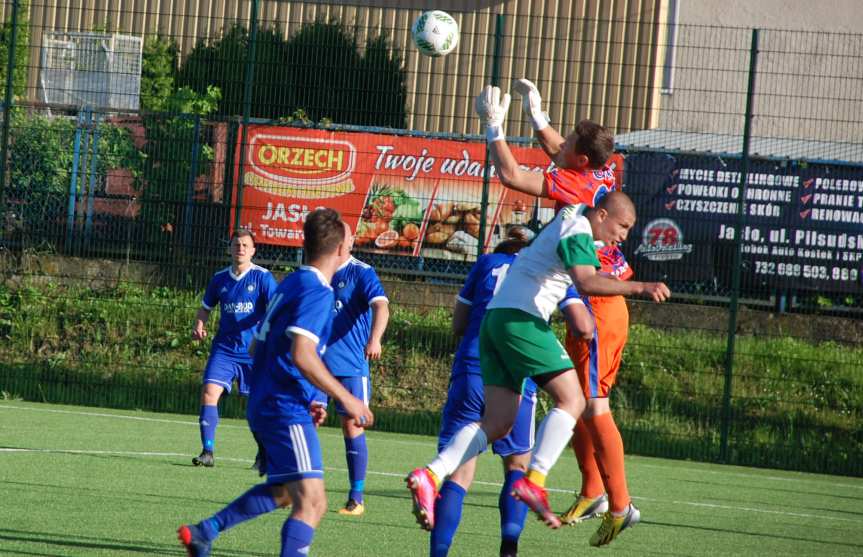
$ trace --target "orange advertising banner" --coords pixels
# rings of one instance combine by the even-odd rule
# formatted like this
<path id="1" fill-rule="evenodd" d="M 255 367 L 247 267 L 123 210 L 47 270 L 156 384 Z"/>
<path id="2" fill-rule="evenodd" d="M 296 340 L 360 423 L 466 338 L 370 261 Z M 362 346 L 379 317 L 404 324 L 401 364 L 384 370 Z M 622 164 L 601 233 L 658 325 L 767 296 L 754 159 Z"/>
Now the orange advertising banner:
<path id="1" fill-rule="evenodd" d="M 244 183 L 239 223 L 254 232 L 258 243 L 301 247 L 303 239 L 302 227 L 307 213 L 320 207 L 337 209 L 356 234 L 355 248 L 359 250 L 457 260 L 475 260 L 479 244 L 485 143 L 367 133 L 317 130 L 289 127 L 252 125 L 248 128 L 246 156 L 242 170 Z M 527 223 L 535 218 L 544 223 L 554 215 L 551 203 L 504 188 L 492 173 L 489 188 L 483 251 L 491 251 L 505 235 L 508 226 Z M 548 168 L 549 160 L 541 149 L 513 147 L 513 154 L 524 169 L 542 173 Z M 239 162 L 243 149 L 238 140 L 235 176 L 239 176 Z M 235 190 L 233 208 L 238 207 Z"/>

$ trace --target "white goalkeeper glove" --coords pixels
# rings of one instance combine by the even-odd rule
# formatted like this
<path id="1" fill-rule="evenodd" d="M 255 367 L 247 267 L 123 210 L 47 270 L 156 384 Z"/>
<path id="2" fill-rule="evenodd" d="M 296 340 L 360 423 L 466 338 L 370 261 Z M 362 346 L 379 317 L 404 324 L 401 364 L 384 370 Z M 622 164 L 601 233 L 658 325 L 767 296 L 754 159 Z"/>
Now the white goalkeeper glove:
<path id="1" fill-rule="evenodd" d="M 501 98 L 501 92 L 499 87 L 486 85 L 477 97 L 475 101 L 475 109 L 482 121 L 486 126 L 486 138 L 488 143 L 505 139 L 505 135 L 503 129 L 503 125 L 510 105 L 511 99 L 509 93 L 505 94 Z"/>
<path id="2" fill-rule="evenodd" d="M 535 131 L 539 131 L 549 126 L 549 120 L 546 114 L 542 110 L 541 106 L 542 100 L 539 92 L 536 86 L 529 80 L 523 78 L 516 80 L 513 90 L 522 97 L 522 107 L 524 112 L 529 118 Z"/>

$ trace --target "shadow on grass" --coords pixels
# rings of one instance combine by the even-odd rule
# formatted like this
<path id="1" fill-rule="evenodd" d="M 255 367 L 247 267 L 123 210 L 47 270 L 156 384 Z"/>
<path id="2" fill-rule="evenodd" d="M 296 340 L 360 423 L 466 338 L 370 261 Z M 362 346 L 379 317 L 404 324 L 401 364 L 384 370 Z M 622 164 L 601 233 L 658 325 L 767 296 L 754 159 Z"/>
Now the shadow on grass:
<path id="1" fill-rule="evenodd" d="M 98 537 L 60 533 L 19 530 L 0 528 L 0 540 L 7 540 L 11 542 L 24 543 L 46 544 L 60 547 L 77 548 L 107 551 L 126 551 L 131 553 L 161 555 L 182 553 L 182 548 L 179 543 L 173 544 L 156 543 L 139 540 L 108 540 Z M 232 557 L 252 556 L 257 557 L 269 557 L 267 553 L 245 551 L 241 552 L 232 550 L 218 550 L 217 554 Z M 28 555 L 49 555 L 53 557 L 53 554 L 19 552 L 19 554 Z M 12 551 L 4 547 L 4 554 Z"/>
<path id="2" fill-rule="evenodd" d="M 678 524 L 653 521 L 642 521 L 642 524 L 646 524 L 656 526 L 663 526 L 673 528 L 683 528 L 711 532 L 721 533 L 758 538 L 767 538 L 799 542 L 806 542 L 820 544 L 863 549 L 863 544 L 849 543 L 831 540 L 781 535 L 764 532 L 748 532 L 744 530 L 721 528 L 698 526 L 676 523 Z"/>

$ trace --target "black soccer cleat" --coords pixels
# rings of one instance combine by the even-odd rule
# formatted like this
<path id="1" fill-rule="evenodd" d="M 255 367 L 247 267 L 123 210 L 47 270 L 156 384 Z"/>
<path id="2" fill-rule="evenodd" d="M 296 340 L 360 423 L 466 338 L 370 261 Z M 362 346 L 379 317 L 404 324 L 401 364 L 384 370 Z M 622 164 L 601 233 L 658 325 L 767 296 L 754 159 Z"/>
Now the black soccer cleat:
<path id="1" fill-rule="evenodd" d="M 194 466 L 214 467 L 214 457 L 212 452 L 204 450 L 200 454 L 199 456 L 193 458 L 192 462 Z"/>

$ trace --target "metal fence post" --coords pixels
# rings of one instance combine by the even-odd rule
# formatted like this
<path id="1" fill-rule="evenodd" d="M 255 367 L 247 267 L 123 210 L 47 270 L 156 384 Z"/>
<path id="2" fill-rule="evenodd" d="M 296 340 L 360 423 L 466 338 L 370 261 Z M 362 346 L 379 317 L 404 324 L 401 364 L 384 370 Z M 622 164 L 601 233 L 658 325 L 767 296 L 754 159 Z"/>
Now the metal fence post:
<path id="1" fill-rule="evenodd" d="M 752 29 L 750 55 L 741 162 L 740 195 L 738 200 L 735 239 L 735 249 L 732 273 L 732 286 L 729 315 L 727 343 L 724 369 L 725 373 L 720 444 L 720 461 L 729 462 L 729 437 L 731 418 L 731 406 L 732 384 L 739 299 L 741 283 L 742 243 L 743 229 L 745 221 L 746 195 L 748 178 L 751 130 L 758 48 L 759 29 Z"/>
<path id="2" fill-rule="evenodd" d="M 236 178 L 237 194 L 235 211 L 234 228 L 239 228 L 243 201 L 242 200 L 244 185 L 244 162 L 247 155 L 247 130 L 250 119 L 252 86 L 254 77 L 254 68 L 256 53 L 257 21 L 258 9 L 258 0 L 252 0 L 250 20 L 249 46 L 245 69 L 243 107 L 243 117 L 241 133 L 241 140 L 240 159 L 238 163 L 238 174 Z"/>
<path id="3" fill-rule="evenodd" d="M 192 157 L 188 179 L 186 202 L 185 206 L 183 224 L 184 231 L 183 238 L 185 249 L 188 249 L 191 242 L 195 183 L 197 177 L 201 147 L 200 137 L 201 119 L 201 115 L 195 115 L 193 132 Z"/>
<path id="4" fill-rule="evenodd" d="M 5 186 L 10 124 L 13 104 L 13 90 L 18 23 L 19 5 L 19 0 L 13 0 L 12 7 L 12 17 L 11 21 L 12 27 L 10 40 L 3 108 L 3 117 L 2 138 L 0 138 L 0 215 L 5 214 Z"/>
<path id="5" fill-rule="evenodd" d="M 480 218 L 478 237 L 477 257 L 481 256 L 484 251 L 486 237 L 487 215 L 490 180 L 491 157 L 489 147 L 486 143 Z M 504 18 L 504 14 L 498 12 L 496 19 L 491 75 L 491 84 L 497 86 L 500 78 L 501 50 L 501 45 L 503 36 Z"/>

